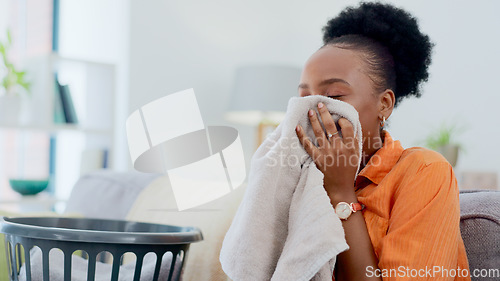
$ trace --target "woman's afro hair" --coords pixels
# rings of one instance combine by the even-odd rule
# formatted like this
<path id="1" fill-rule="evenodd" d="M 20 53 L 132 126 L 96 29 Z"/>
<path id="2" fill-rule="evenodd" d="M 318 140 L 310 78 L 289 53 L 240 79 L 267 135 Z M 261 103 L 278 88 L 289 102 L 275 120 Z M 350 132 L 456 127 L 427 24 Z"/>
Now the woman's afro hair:
<path id="1" fill-rule="evenodd" d="M 349 7 L 344 10 L 336 17 L 328 21 L 326 26 L 323 29 L 323 42 L 326 45 L 336 38 L 346 35 L 359 35 L 370 38 L 380 43 L 387 48 L 393 59 L 394 65 L 396 87 L 395 91 L 396 99 L 396 105 L 402 99 L 409 96 L 421 97 L 419 85 L 422 81 L 427 81 L 429 75 L 428 68 L 431 62 L 431 54 L 433 45 L 427 35 L 421 33 L 418 26 L 417 19 L 405 11 L 392 5 L 375 2 L 376 3 L 361 3 L 359 7 Z"/>

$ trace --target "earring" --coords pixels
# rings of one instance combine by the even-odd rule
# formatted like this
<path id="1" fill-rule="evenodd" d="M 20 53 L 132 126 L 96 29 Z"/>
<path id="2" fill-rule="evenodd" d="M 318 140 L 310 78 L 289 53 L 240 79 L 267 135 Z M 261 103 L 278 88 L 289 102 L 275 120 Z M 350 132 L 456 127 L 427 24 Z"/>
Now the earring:
<path id="1" fill-rule="evenodd" d="M 383 116 L 382 121 L 380 123 L 381 128 L 383 128 L 385 125 L 386 120 L 385 116 Z"/>

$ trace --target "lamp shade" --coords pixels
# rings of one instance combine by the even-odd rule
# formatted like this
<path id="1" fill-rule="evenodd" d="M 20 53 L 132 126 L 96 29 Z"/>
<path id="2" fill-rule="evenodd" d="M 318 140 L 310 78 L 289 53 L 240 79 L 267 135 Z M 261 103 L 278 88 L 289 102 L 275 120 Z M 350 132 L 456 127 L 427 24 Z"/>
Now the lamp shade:
<path id="1" fill-rule="evenodd" d="M 300 81 L 301 69 L 297 67 L 280 65 L 251 65 L 239 67 L 236 71 L 235 75 L 232 94 L 228 110 L 225 116 L 228 120 L 233 122 L 250 125 L 255 125 L 263 121 L 278 123 L 283 119 L 290 97 L 297 96 L 297 88 Z"/>

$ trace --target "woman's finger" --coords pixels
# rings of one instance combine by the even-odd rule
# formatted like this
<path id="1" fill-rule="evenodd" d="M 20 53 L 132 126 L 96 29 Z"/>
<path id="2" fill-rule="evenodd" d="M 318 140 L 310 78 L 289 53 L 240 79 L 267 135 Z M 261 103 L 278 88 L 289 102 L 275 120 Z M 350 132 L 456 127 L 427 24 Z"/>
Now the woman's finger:
<path id="1" fill-rule="evenodd" d="M 341 129 L 343 140 L 344 144 L 351 143 L 353 142 L 354 138 L 354 130 L 353 126 L 351 122 L 344 118 L 340 118 L 338 121 L 339 125 Z"/>
<path id="2" fill-rule="evenodd" d="M 327 141 L 323 128 L 320 123 L 317 114 L 315 110 L 311 109 L 310 109 L 308 113 L 309 119 L 318 143 L 318 147 L 323 147 L 323 146 Z"/>
<path id="3" fill-rule="evenodd" d="M 312 159 L 316 159 L 319 155 L 320 153 L 317 148 L 310 140 L 305 134 L 305 133 L 303 129 L 299 124 L 296 128 L 296 133 L 300 142 L 306 151 L 312 158 Z"/>
<path id="4" fill-rule="evenodd" d="M 330 140 L 334 142 L 341 138 L 339 138 L 337 129 L 334 121 L 330 113 L 327 108 L 324 104 L 320 102 L 318 105 L 318 110 L 320 114 L 322 121 L 326 131 L 326 135 L 331 134 L 332 136 Z M 329 139 L 328 137 L 327 135 L 327 139 Z"/>

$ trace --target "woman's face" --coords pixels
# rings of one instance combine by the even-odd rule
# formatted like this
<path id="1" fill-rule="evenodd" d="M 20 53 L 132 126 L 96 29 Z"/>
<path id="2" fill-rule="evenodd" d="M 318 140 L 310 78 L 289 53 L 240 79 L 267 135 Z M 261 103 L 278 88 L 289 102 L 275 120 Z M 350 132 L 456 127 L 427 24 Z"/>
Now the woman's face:
<path id="1" fill-rule="evenodd" d="M 363 146 L 364 154 L 370 154 L 381 146 L 380 133 L 380 112 L 381 104 L 379 94 L 375 90 L 366 70 L 366 65 L 355 51 L 329 45 L 322 48 L 312 55 L 306 63 L 302 73 L 301 80 L 299 86 L 299 93 L 301 97 L 312 95 L 324 95 L 350 104 L 358 111 L 363 135 Z"/>

